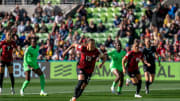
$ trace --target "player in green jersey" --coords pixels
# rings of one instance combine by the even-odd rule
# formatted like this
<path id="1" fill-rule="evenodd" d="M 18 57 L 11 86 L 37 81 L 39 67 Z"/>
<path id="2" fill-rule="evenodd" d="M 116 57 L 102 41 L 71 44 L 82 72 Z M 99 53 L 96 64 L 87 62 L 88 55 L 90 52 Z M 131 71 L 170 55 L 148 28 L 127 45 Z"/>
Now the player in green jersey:
<path id="1" fill-rule="evenodd" d="M 117 92 L 118 96 L 121 92 L 121 91 L 123 84 L 124 78 L 122 66 L 122 60 L 125 55 L 126 55 L 126 51 L 122 50 L 122 46 L 120 41 L 119 40 L 115 42 L 115 47 L 116 49 L 112 51 L 107 53 L 108 55 L 109 57 L 110 55 L 111 60 L 110 69 L 111 67 L 111 72 L 116 76 L 115 80 L 114 80 L 112 85 L 111 88 L 112 93 L 115 93 L 115 90 L 114 90 L 116 86 L 118 83 L 119 81 L 119 84 L 117 90 Z"/>
<path id="2" fill-rule="evenodd" d="M 25 78 L 26 80 L 24 82 L 20 91 L 20 95 L 23 96 L 24 96 L 24 90 L 28 85 L 30 82 L 30 77 L 31 71 L 32 71 L 37 74 L 40 78 L 41 91 L 40 94 L 41 96 L 45 96 L 48 94 L 44 92 L 45 80 L 43 72 L 41 70 L 38 65 L 37 59 L 39 52 L 39 47 L 36 43 L 36 39 L 32 38 L 31 40 L 31 44 L 26 50 L 24 56 L 24 61 L 23 65 L 24 65 Z"/>

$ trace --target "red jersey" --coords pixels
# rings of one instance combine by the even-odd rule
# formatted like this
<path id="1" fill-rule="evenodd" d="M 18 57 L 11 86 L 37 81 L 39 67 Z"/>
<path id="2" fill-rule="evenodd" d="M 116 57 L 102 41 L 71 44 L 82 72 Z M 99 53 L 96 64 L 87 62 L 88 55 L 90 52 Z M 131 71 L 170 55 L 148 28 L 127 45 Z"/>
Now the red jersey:
<path id="1" fill-rule="evenodd" d="M 1 56 L 1 61 L 8 62 L 12 62 L 13 60 L 13 48 L 16 48 L 17 47 L 15 41 L 8 42 L 5 40 L 4 40 L 0 42 L 0 49 L 2 49 Z"/>
<path id="2" fill-rule="evenodd" d="M 157 53 L 160 54 L 160 55 L 165 54 L 166 50 L 167 49 L 160 47 L 162 48 L 158 48 L 157 51 Z"/>
<path id="3" fill-rule="evenodd" d="M 127 60 L 128 61 L 127 66 L 128 72 L 132 72 L 136 70 L 138 70 L 138 65 L 139 61 L 143 58 L 143 53 L 141 52 L 137 52 L 137 53 L 133 51 L 131 51 L 127 53 L 125 57 Z"/>
<path id="4" fill-rule="evenodd" d="M 78 45 L 77 48 L 78 52 L 79 50 L 81 54 L 81 57 L 78 63 L 78 66 L 77 67 L 84 70 L 86 73 L 91 74 L 94 70 L 95 65 L 97 58 L 98 57 L 100 53 L 98 49 L 97 48 L 93 51 L 88 51 L 86 46 L 84 46 Z"/>

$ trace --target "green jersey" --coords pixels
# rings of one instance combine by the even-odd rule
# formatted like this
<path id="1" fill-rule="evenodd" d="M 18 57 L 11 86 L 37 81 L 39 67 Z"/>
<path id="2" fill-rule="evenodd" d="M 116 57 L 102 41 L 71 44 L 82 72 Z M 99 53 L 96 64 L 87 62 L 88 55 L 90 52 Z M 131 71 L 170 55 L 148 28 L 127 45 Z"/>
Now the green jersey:
<path id="1" fill-rule="evenodd" d="M 24 71 L 26 71 L 31 70 L 27 67 L 29 66 L 35 69 L 38 69 L 39 67 L 37 62 L 37 58 L 39 54 L 39 47 L 37 44 L 36 48 L 34 48 L 31 46 L 28 47 L 25 52 L 24 57 L 24 65 L 23 63 L 24 67 Z"/>
<path id="2" fill-rule="evenodd" d="M 126 55 L 126 51 L 121 50 L 120 52 L 117 52 L 117 50 L 112 50 L 114 51 L 108 52 L 109 57 L 110 55 L 111 61 L 110 68 L 113 69 L 119 69 L 117 70 L 122 71 L 122 60 L 125 55 Z"/>

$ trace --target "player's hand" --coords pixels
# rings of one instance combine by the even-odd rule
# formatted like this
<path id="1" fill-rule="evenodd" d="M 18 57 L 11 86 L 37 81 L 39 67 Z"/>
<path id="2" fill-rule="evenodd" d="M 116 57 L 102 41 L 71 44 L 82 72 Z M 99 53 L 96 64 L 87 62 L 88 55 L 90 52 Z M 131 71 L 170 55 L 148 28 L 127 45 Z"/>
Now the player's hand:
<path id="1" fill-rule="evenodd" d="M 149 63 L 147 63 L 147 66 L 150 67 L 152 65 Z"/>
<path id="2" fill-rule="evenodd" d="M 103 63 L 99 64 L 99 68 L 102 68 L 103 64 L 101 64 Z"/>
<path id="3" fill-rule="evenodd" d="M 28 65 L 28 68 L 33 71 L 33 68 L 32 67 Z"/>
<path id="4" fill-rule="evenodd" d="M 124 69 L 123 68 L 123 73 L 126 74 L 126 70 Z"/>

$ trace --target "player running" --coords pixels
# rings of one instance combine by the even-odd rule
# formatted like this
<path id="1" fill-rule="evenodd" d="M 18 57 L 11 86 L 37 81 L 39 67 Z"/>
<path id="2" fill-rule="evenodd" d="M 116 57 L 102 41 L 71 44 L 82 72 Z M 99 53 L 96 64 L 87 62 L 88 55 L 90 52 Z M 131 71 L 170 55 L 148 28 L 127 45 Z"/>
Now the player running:
<path id="1" fill-rule="evenodd" d="M 138 93 L 140 93 L 141 85 L 142 83 L 141 76 L 138 66 L 139 61 L 141 60 L 141 61 L 149 66 L 150 66 L 149 62 L 148 64 L 147 61 L 144 61 L 142 52 L 139 51 L 139 41 L 135 39 L 134 43 L 132 47 L 132 51 L 128 52 L 126 56 L 123 58 L 122 63 L 123 68 L 123 72 L 126 73 L 127 70 L 127 73 L 129 76 L 131 80 L 133 85 L 137 86 L 136 91 L 135 97 L 137 98 L 141 98 L 142 96 Z M 125 63 L 127 63 L 126 67 L 125 64 Z"/>
<path id="2" fill-rule="evenodd" d="M 149 88 L 150 84 L 152 84 L 154 80 L 155 74 L 155 66 L 156 68 L 155 63 L 155 59 L 157 58 L 159 60 L 158 57 L 159 58 L 157 53 L 156 50 L 155 46 L 151 46 L 151 43 L 149 38 L 146 38 L 145 41 L 145 46 L 146 46 L 143 51 L 144 58 L 150 65 L 151 63 L 151 66 L 147 66 L 145 63 L 143 67 L 144 67 L 144 73 L 146 82 L 145 86 L 146 94 L 149 94 Z M 159 65 L 160 65 L 160 61 L 159 61 Z"/>
<path id="3" fill-rule="evenodd" d="M 121 91 L 123 84 L 124 78 L 122 66 L 122 60 L 125 55 L 126 55 L 126 51 L 124 51 L 123 52 L 121 43 L 119 40 L 115 42 L 115 47 L 116 49 L 112 51 L 107 53 L 108 55 L 108 57 L 109 55 L 111 59 L 111 63 L 110 65 L 111 71 L 116 77 L 111 87 L 112 94 L 113 93 L 115 93 L 115 87 L 118 83 L 119 81 L 119 84 L 117 90 L 117 92 L 118 96 L 121 92 Z"/>
<path id="4" fill-rule="evenodd" d="M 0 66 L 0 95 L 2 94 L 3 82 L 4 74 L 4 70 L 6 66 L 8 69 L 9 74 L 11 81 L 11 94 L 13 95 L 15 94 L 14 87 L 15 79 L 14 81 L 13 70 L 13 49 L 16 49 L 17 47 L 15 41 L 12 41 L 12 36 L 10 31 L 9 30 L 6 34 L 6 36 L 5 40 L 1 41 L 0 44 L 0 49 L 2 49 L 1 55 Z"/>
<path id="5" fill-rule="evenodd" d="M 31 44 L 26 50 L 24 56 L 24 61 L 23 66 L 24 64 L 25 78 L 26 80 L 24 82 L 20 91 L 20 95 L 23 96 L 24 96 L 24 90 L 28 85 L 30 82 L 30 77 L 31 71 L 32 71 L 37 74 L 40 78 L 41 91 L 40 94 L 41 96 L 45 96 L 48 94 L 44 92 L 45 80 L 44 75 L 40 68 L 39 67 L 37 60 L 37 59 L 39 52 L 39 47 L 36 43 L 36 41 L 33 37 L 31 40 Z"/>
<path id="6" fill-rule="evenodd" d="M 83 45 L 73 44 L 64 52 L 62 56 L 64 57 L 68 52 L 69 51 L 73 48 L 76 48 L 78 52 L 79 51 L 80 51 L 81 57 L 78 63 L 77 64 L 77 71 L 78 79 L 78 83 L 75 89 L 74 96 L 69 100 L 72 101 L 76 101 L 76 99 L 80 97 L 83 91 L 88 84 L 88 83 L 90 80 L 92 74 L 94 70 L 95 64 L 97 59 L 100 54 L 99 50 L 96 48 L 95 44 L 95 40 L 93 39 L 89 39 L 87 45 Z M 101 54 L 103 58 L 103 62 L 99 65 L 100 69 L 104 63 L 105 63 L 106 59 L 105 55 L 103 55 Z"/>

